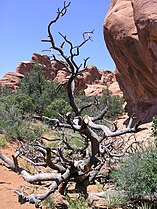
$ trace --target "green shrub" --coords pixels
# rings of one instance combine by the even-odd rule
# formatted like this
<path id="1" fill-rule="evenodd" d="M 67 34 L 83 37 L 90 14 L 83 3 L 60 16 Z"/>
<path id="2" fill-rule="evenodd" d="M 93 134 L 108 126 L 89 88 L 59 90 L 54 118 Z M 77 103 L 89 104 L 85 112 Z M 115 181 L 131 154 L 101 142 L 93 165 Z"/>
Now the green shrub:
<path id="1" fill-rule="evenodd" d="M 0 147 L 6 146 L 5 145 L 7 141 L 4 135 L 0 135 Z"/>
<path id="2" fill-rule="evenodd" d="M 44 113 L 43 113 L 44 115 L 49 117 L 52 118 L 59 118 L 59 115 L 63 115 L 70 111 L 71 109 L 67 101 L 61 98 L 55 98 L 51 103 L 51 104 L 46 107 Z"/>
<path id="3" fill-rule="evenodd" d="M 18 93 L 19 94 L 21 93 L 26 95 L 30 97 L 34 106 L 34 111 L 39 114 L 41 114 L 48 102 L 48 104 L 50 103 L 49 98 L 50 96 L 46 93 L 45 92 L 49 85 L 49 83 L 43 73 L 43 69 L 41 65 L 37 63 L 36 62 L 33 66 L 33 68 L 30 73 L 26 73 L 24 77 L 19 84 Z"/>
<path id="4" fill-rule="evenodd" d="M 130 204 L 128 199 L 126 195 L 121 192 L 117 191 L 110 191 L 112 192 L 108 192 L 107 197 L 105 199 L 105 203 L 106 203 L 108 207 L 112 207 L 117 208 L 124 206 L 129 206 L 129 204 Z"/>
<path id="5" fill-rule="evenodd" d="M 23 117 L 28 113 L 33 113 L 34 109 L 34 106 L 30 97 L 27 95 L 21 93 L 17 94 L 18 93 L 13 93 L 4 97 L 3 98 L 1 101 L 2 101 L 4 105 L 6 110 L 8 110 L 12 107 L 14 107 L 14 111 L 18 114 L 22 115 Z"/>
<path id="6" fill-rule="evenodd" d="M 154 208 L 153 204 L 144 202 L 145 203 L 142 203 L 140 202 L 137 207 L 137 209 L 155 209 L 157 207 Z"/>
<path id="7" fill-rule="evenodd" d="M 103 107 L 106 103 L 107 102 L 109 107 L 108 111 L 107 116 L 109 119 L 114 119 L 118 116 L 122 114 L 124 112 L 123 103 L 124 105 L 124 100 L 123 98 L 119 96 L 113 95 L 112 94 L 108 89 L 107 87 L 103 94 L 101 98 L 100 96 L 99 102 L 101 107 Z"/>
<path id="8" fill-rule="evenodd" d="M 123 98 L 119 96 L 115 96 L 106 88 L 104 91 L 102 96 L 101 97 L 95 96 L 90 96 L 88 97 L 83 94 L 81 94 L 77 95 L 75 101 L 79 108 L 81 108 L 84 106 L 89 105 L 87 104 L 92 104 L 91 106 L 83 110 L 83 114 L 85 115 L 94 116 L 98 115 L 105 106 L 108 105 L 108 113 L 106 114 L 106 118 L 111 119 L 111 120 L 116 118 L 116 117 L 120 115 L 124 112 L 123 103 L 124 105 L 124 100 Z"/>
<path id="9" fill-rule="evenodd" d="M 147 148 L 143 153 L 141 152 L 136 153 L 131 156 L 123 163 L 118 171 L 114 171 L 112 175 L 112 176 L 116 183 L 119 188 L 120 189 L 126 191 L 130 197 L 134 196 L 135 195 L 140 195 L 142 196 L 152 194 L 156 192 L 157 184 L 157 149 L 149 148 Z"/>
<path id="10" fill-rule="evenodd" d="M 66 97 L 67 99 L 67 96 L 65 92 L 62 88 L 58 89 L 57 90 L 58 84 L 58 83 L 54 81 L 49 81 L 47 77 L 44 75 L 44 71 L 42 66 L 40 64 L 36 63 L 35 63 L 31 72 L 25 74 L 24 78 L 21 81 L 19 85 L 18 92 L 18 94 L 22 93 L 30 97 L 32 102 L 34 106 L 34 110 L 37 114 L 41 114 L 41 115 L 46 112 L 47 114 L 47 108 L 53 101 L 53 100 L 58 98 L 59 99 L 61 98 L 65 100 Z"/>
<path id="11" fill-rule="evenodd" d="M 153 117 L 153 121 L 151 129 L 152 133 L 152 136 L 154 137 L 154 141 L 156 148 L 157 146 L 157 117 Z"/>
<path id="12" fill-rule="evenodd" d="M 78 196 L 80 197 L 76 199 L 68 198 L 67 197 L 68 204 L 68 208 L 71 209 L 88 209 L 89 207 L 87 202 L 83 196 Z"/>
<path id="13" fill-rule="evenodd" d="M 33 105 L 29 96 L 21 94 L 12 94 L 2 98 L 0 106 L 0 128 L 1 130 L 4 134 L 7 140 L 10 139 L 16 139 L 21 140 L 28 139 L 32 139 L 32 140 L 37 137 L 38 133 L 40 133 L 38 126 L 33 127 L 32 122 L 32 117 Z M 34 131 L 37 130 L 39 131 Z"/>
<path id="14" fill-rule="evenodd" d="M 56 209 L 56 205 L 51 197 L 50 196 L 43 201 L 43 205 L 44 205 L 46 209 Z"/>
<path id="15" fill-rule="evenodd" d="M 0 95 L 1 97 L 9 95 L 13 93 L 11 88 L 6 85 L 7 86 L 2 87 L 1 85 L 0 88 Z"/>

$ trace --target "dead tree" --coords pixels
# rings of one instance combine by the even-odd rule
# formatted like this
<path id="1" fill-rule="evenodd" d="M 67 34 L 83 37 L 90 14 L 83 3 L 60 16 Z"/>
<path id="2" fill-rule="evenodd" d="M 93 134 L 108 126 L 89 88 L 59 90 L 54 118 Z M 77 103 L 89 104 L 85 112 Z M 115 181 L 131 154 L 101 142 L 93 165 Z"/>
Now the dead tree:
<path id="1" fill-rule="evenodd" d="M 87 193 L 87 186 L 98 176 L 99 172 L 108 158 L 119 157 L 124 156 L 133 145 L 139 143 L 135 140 L 124 148 L 125 141 L 116 139 L 117 137 L 128 133 L 132 134 L 140 130 L 138 123 L 133 126 L 133 117 L 131 117 L 127 127 L 119 131 L 115 124 L 115 130 L 110 130 L 107 126 L 96 123 L 97 121 L 102 120 L 108 110 L 108 105 L 106 104 L 103 110 L 95 117 L 82 115 L 83 109 L 90 107 L 88 106 L 79 108 L 76 103 L 73 86 L 76 77 L 85 70 L 88 58 L 84 60 L 83 64 L 77 65 L 75 58 L 79 56 L 81 47 L 91 40 L 91 35 L 93 31 L 83 33 L 83 40 L 79 45 L 75 46 L 73 44 L 66 36 L 61 33 L 59 33 L 63 40 L 61 46 L 57 46 L 55 42 L 54 37 L 51 31 L 51 27 L 61 18 L 65 15 L 70 4 L 65 2 L 63 9 L 58 9 L 55 19 L 50 22 L 48 26 L 48 39 L 42 41 L 51 43 L 51 50 L 53 53 L 53 59 L 62 64 L 65 71 L 69 72 L 69 79 L 67 85 L 67 91 L 70 105 L 73 111 L 71 113 L 67 113 L 65 117 L 65 123 L 61 122 L 57 119 L 47 118 L 43 116 L 42 119 L 48 120 L 53 129 L 62 128 L 69 129 L 81 136 L 84 144 L 83 148 L 77 147 L 71 145 L 65 133 L 60 138 L 55 140 L 60 140 L 60 144 L 58 147 L 51 149 L 49 147 L 45 147 L 39 143 L 35 144 L 33 147 L 34 154 L 25 151 L 28 146 L 23 142 L 11 160 L 1 153 L 0 152 L 0 157 L 11 169 L 20 174 L 27 182 L 32 183 L 46 181 L 52 181 L 51 185 L 46 190 L 46 191 L 40 194 L 35 194 L 27 195 L 22 191 L 17 191 L 20 203 L 23 204 L 29 202 L 39 207 L 40 203 L 58 189 L 63 195 L 69 181 L 76 182 L 76 190 L 81 193 Z M 19 157 L 22 157 L 35 167 L 42 166 L 52 168 L 52 173 L 37 173 L 32 175 L 23 169 L 18 162 Z M 69 47 L 69 53 L 67 56 L 64 52 L 65 45 Z M 55 52 L 57 52 L 62 58 L 64 62 L 62 62 L 56 57 Z M 73 140 L 74 137 L 72 133 L 69 140 Z"/>

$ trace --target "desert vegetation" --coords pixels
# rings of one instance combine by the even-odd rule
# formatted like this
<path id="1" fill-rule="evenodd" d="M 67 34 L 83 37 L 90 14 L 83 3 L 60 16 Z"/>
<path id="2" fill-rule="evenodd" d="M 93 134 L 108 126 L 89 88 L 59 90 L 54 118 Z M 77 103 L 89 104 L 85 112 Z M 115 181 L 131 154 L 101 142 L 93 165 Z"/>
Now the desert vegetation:
<path id="1" fill-rule="evenodd" d="M 18 197 L 18 201 L 22 204 L 28 202 L 35 205 L 36 208 L 42 208 L 44 204 L 48 208 L 57 208 L 51 196 L 53 193 L 57 192 L 64 196 L 68 203 L 59 207 L 66 208 L 90 208 L 94 205 L 85 201 L 89 194 L 87 190 L 89 185 L 97 184 L 103 188 L 104 184 L 110 181 L 114 185 L 114 191 L 110 193 L 105 191 L 93 194 L 97 197 L 101 197 L 105 199 L 111 207 L 123 207 L 127 208 L 132 207 L 138 208 L 146 207 L 155 208 L 156 194 L 156 142 L 153 147 L 145 148 L 139 140 L 135 137 L 136 132 L 143 131 L 140 127 L 140 121 L 134 122 L 135 116 L 130 117 L 127 126 L 120 130 L 114 121 L 123 113 L 123 106 L 124 100 L 118 96 L 113 96 L 106 86 L 106 89 L 101 97 L 86 97 L 83 93 L 75 94 L 75 78 L 85 70 L 89 58 L 86 58 L 83 63 L 78 65 L 75 60 L 80 55 L 80 50 L 86 43 L 92 39 L 93 30 L 82 34 L 83 41 L 75 46 L 66 36 L 61 33 L 59 35 L 63 41 L 60 46 L 56 45 L 55 38 L 52 33 L 52 28 L 67 12 L 70 3 L 64 2 L 63 8 L 58 10 L 56 16 L 48 25 L 48 39 L 41 41 L 50 43 L 53 60 L 64 65 L 64 70 L 69 73 L 69 78 L 66 85 L 61 85 L 53 81 L 49 81 L 44 75 L 44 67 L 39 63 L 35 63 L 32 71 L 23 77 L 16 92 L 13 92 L 6 88 L 1 88 L 0 119 L 0 130 L 1 134 L 0 143 L 3 147 L 6 141 L 10 140 L 14 140 L 18 141 L 18 146 L 11 160 L 0 151 L 0 157 L 10 169 L 19 174 L 28 182 L 42 187 L 42 191 L 29 194 L 22 189 L 15 191 Z M 74 186 L 73 192 L 79 194 L 79 197 L 74 200 L 68 196 L 70 183 Z M 152 133 L 156 141 L 156 120 L 154 117 L 154 122 L 152 128 Z M 20 164 L 21 159 L 26 162 L 24 167 Z M 68 54 L 65 54 L 64 47 L 69 49 Z M 58 53 L 63 60 L 58 59 L 57 55 Z M 123 137 L 127 133 L 127 139 Z M 106 167 L 110 169 L 105 170 Z"/>

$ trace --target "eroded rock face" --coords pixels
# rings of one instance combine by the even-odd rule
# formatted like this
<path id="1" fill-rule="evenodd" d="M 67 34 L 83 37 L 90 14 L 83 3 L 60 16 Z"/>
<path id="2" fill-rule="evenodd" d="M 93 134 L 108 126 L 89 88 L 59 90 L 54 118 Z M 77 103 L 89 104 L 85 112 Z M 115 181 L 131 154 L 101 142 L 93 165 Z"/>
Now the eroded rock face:
<path id="1" fill-rule="evenodd" d="M 84 90 L 86 95 L 89 96 L 101 96 L 106 88 L 111 86 L 110 85 L 113 83 L 114 77 L 115 77 L 113 72 L 105 70 L 99 70 L 94 66 L 87 66 L 86 70 L 82 73 L 82 78 L 81 78 L 87 86 L 88 87 Z M 119 90 L 119 85 L 118 88 Z"/>
<path id="2" fill-rule="evenodd" d="M 65 71 L 65 67 L 67 64 L 62 61 L 57 62 L 55 60 L 51 62 L 48 56 L 35 53 L 34 52 L 30 61 L 24 61 L 20 62 L 16 69 L 16 73 L 6 73 L 6 75 L 1 79 L 0 80 L 0 86 L 3 86 L 2 87 L 6 85 L 10 87 L 14 90 L 16 90 L 18 86 L 20 80 L 25 74 L 30 72 L 33 68 L 34 63 L 39 63 L 43 69 L 44 76 L 45 74 L 49 80 L 54 80 L 60 83 L 61 84 L 66 84 L 69 78 L 69 73 Z M 75 78 L 75 93 L 77 94 L 81 92 L 82 91 L 83 92 L 88 96 L 101 96 L 106 88 L 108 86 L 112 93 L 116 95 L 118 95 L 116 94 L 122 95 L 120 90 L 118 84 L 115 79 L 114 73 L 110 71 L 100 70 L 96 69 L 98 68 L 94 66 L 87 66 L 86 69 Z"/>
<path id="3" fill-rule="evenodd" d="M 21 73 L 11 72 L 7 72 L 9 73 L 5 73 L 4 77 L 0 79 L 0 86 L 2 87 L 7 86 L 9 87 L 14 91 L 17 89 L 19 82 L 24 75 L 20 74 Z"/>
<path id="4" fill-rule="evenodd" d="M 48 68 L 52 68 L 50 60 L 50 58 L 46 55 L 41 54 L 33 53 L 31 60 L 31 61 L 38 62 L 44 66 L 44 67 Z"/>
<path id="5" fill-rule="evenodd" d="M 131 114 L 135 112 L 138 117 L 143 120 L 147 120 L 151 119 L 153 115 L 157 115 L 157 47 L 157 0 L 112 0 L 110 7 L 105 19 L 104 28 L 104 35 L 106 43 L 112 57 L 115 62 L 117 68 L 115 74 L 116 72 L 116 77 L 122 91 L 127 102 L 126 110 Z"/>
<path id="6" fill-rule="evenodd" d="M 117 83 L 117 92 L 121 92 L 119 87 L 118 84 L 114 78 L 115 78 L 114 73 L 110 71 L 100 70 L 96 69 L 98 68 L 94 66 L 87 66 L 83 73 L 82 73 L 75 78 L 75 93 L 77 94 L 81 92 L 81 91 L 85 93 L 86 96 L 101 96 L 106 88 L 106 87 L 111 85 L 113 82 L 114 80 L 114 83 Z M 53 62 L 53 66 L 55 66 L 57 70 L 56 71 L 56 77 L 53 79 L 55 80 L 62 84 L 67 83 L 69 77 L 69 73 L 65 72 L 64 70 L 64 66 L 63 66 L 59 63 Z M 111 88 L 112 89 L 108 88 L 112 91 L 113 90 L 113 95 L 114 93 L 117 95 L 113 89 Z"/>
<path id="7" fill-rule="evenodd" d="M 52 80 L 54 79 L 56 75 L 55 68 L 51 65 L 50 58 L 46 55 L 41 54 L 33 53 L 32 57 L 30 61 L 21 61 L 18 65 L 16 69 L 16 72 L 25 75 L 23 74 L 31 72 L 34 63 L 38 63 L 42 65 L 44 74 L 44 75 L 49 78 L 48 79 Z"/>

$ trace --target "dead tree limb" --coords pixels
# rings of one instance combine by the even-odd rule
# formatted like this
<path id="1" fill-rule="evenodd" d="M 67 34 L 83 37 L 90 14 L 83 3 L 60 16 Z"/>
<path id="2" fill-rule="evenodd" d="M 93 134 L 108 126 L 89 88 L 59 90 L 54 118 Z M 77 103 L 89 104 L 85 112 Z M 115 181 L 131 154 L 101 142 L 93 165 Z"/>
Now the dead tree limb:
<path id="1" fill-rule="evenodd" d="M 46 181 L 53 180 L 61 176 L 61 174 L 49 173 L 42 173 L 34 175 L 31 175 L 21 167 L 17 166 L 18 165 L 14 163 L 16 162 L 11 160 L 10 159 L 0 152 L 0 159 L 2 159 L 9 167 L 10 168 L 14 171 L 15 171 L 21 175 L 25 181 L 30 182 L 28 183 L 32 183 L 40 181 Z"/>
<path id="2" fill-rule="evenodd" d="M 36 204 L 34 205 L 38 208 L 42 200 L 43 201 L 45 199 L 51 194 L 57 190 L 59 185 L 63 182 L 67 180 L 70 176 L 70 172 L 67 168 L 66 172 L 59 176 L 56 176 L 56 178 L 54 178 L 54 181 L 46 191 L 47 192 L 45 192 L 41 194 L 33 194 L 26 196 L 25 196 L 23 191 L 16 191 L 17 195 L 18 193 L 19 201 L 22 205 L 23 204 L 27 202 L 31 203 L 32 204 Z"/>

